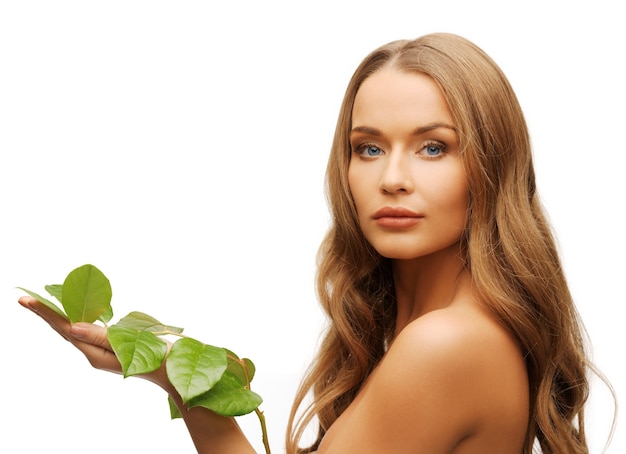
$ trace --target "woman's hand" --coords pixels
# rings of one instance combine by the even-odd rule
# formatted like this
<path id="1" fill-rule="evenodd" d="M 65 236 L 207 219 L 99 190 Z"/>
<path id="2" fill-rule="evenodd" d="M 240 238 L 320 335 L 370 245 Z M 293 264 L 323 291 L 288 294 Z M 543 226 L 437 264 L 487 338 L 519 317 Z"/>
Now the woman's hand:
<path id="1" fill-rule="evenodd" d="M 164 364 L 158 370 L 140 377 L 155 383 L 168 392 L 178 407 L 187 426 L 198 453 L 246 454 L 255 452 L 239 428 L 234 418 L 222 417 L 202 407 L 187 408 L 174 388 L 168 380 Z M 121 374 L 121 366 L 108 341 L 106 328 L 94 324 L 82 322 L 72 323 L 30 296 L 23 296 L 18 300 L 21 305 L 38 315 L 64 338 L 82 352 L 93 367 L 97 369 Z"/>
<path id="2" fill-rule="evenodd" d="M 73 324 L 34 298 L 27 296 L 23 296 L 17 301 L 24 307 L 38 315 L 65 339 L 82 352 L 93 367 L 100 370 L 121 374 L 122 370 L 121 365 L 108 340 L 106 328 L 92 323 L 78 322 Z M 175 390 L 168 380 L 164 365 L 157 370 L 148 374 L 139 376 L 155 383 L 171 394 L 175 394 Z"/>
<path id="3" fill-rule="evenodd" d="M 90 323 L 80 322 L 73 324 L 72 323 L 30 296 L 23 296 L 17 301 L 24 307 L 38 315 L 65 339 L 82 352 L 94 368 L 121 374 L 121 366 L 109 343 L 107 336 L 107 330 L 103 327 Z"/>

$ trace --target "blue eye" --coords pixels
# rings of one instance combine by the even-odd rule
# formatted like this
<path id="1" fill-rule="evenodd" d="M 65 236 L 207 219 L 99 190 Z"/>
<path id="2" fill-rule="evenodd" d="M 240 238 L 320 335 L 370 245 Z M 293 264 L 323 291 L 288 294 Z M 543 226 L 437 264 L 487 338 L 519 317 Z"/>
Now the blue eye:
<path id="1" fill-rule="evenodd" d="M 444 151 L 444 146 L 439 144 L 427 144 L 429 145 L 425 145 L 421 152 L 421 153 L 427 157 L 438 157 L 442 155 Z"/>
<path id="2" fill-rule="evenodd" d="M 437 146 L 432 146 L 432 145 L 426 147 L 426 153 L 430 156 L 435 156 L 441 153 L 441 148 Z"/>
<path id="3" fill-rule="evenodd" d="M 381 149 L 375 146 L 371 145 L 366 145 L 363 149 L 362 153 L 367 156 L 372 156 L 370 157 L 378 156 L 382 153 Z"/>

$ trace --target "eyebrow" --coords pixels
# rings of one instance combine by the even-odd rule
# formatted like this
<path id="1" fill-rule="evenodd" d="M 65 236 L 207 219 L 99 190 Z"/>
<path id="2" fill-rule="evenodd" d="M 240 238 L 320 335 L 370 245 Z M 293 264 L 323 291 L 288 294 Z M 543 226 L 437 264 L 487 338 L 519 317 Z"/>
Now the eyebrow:
<path id="1" fill-rule="evenodd" d="M 419 135 L 433 130 L 442 128 L 449 129 L 457 133 L 457 128 L 453 126 L 446 123 L 438 122 L 418 127 L 412 131 L 412 135 Z M 351 129 L 351 133 L 358 132 L 368 134 L 374 136 L 379 136 L 383 134 L 377 129 L 372 127 L 366 126 L 357 126 Z"/>

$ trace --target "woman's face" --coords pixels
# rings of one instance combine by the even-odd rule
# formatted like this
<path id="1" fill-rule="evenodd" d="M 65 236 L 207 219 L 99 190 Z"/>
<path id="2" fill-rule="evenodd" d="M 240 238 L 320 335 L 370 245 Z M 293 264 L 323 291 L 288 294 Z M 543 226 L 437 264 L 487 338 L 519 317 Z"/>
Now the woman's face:
<path id="1" fill-rule="evenodd" d="M 459 152 L 459 138 L 443 95 L 434 80 L 423 74 L 409 73 L 390 68 L 383 68 L 367 78 L 360 87 L 354 102 L 350 140 L 352 151 L 348 175 L 349 183 L 356 207 L 361 228 L 367 240 L 382 256 L 393 259 L 411 259 L 428 255 L 449 248 L 459 242 L 466 224 L 469 195 L 466 174 Z"/>

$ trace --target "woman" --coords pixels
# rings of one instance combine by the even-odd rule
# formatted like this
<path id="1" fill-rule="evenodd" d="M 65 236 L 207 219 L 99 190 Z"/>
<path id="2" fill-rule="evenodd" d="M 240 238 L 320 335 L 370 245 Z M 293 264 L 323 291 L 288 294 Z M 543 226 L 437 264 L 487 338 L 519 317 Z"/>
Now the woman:
<path id="1" fill-rule="evenodd" d="M 288 428 L 287 452 L 456 453 L 530 453 L 536 440 L 544 453 L 587 453 L 583 412 L 589 389 L 586 375 L 590 365 L 584 349 L 581 327 L 562 271 L 555 244 L 536 195 L 529 138 L 523 115 L 511 87 L 495 63 L 476 46 L 452 34 L 432 34 L 416 40 L 393 42 L 371 53 L 358 68 L 349 84 L 341 110 L 327 170 L 328 193 L 333 224 L 320 250 L 318 293 L 330 323 L 319 353 L 296 397 Z M 202 408 L 185 409 L 162 369 L 146 377 L 163 388 L 177 401 L 198 452 L 254 452 L 234 420 L 220 417 Z M 38 313 L 87 356 L 94 367 L 119 372 L 119 363 L 111 351 L 103 328 L 83 323 L 72 326 L 29 297 L 19 302 Z M 315 421 L 319 433 L 308 448 L 300 449 L 305 432 Z"/>

